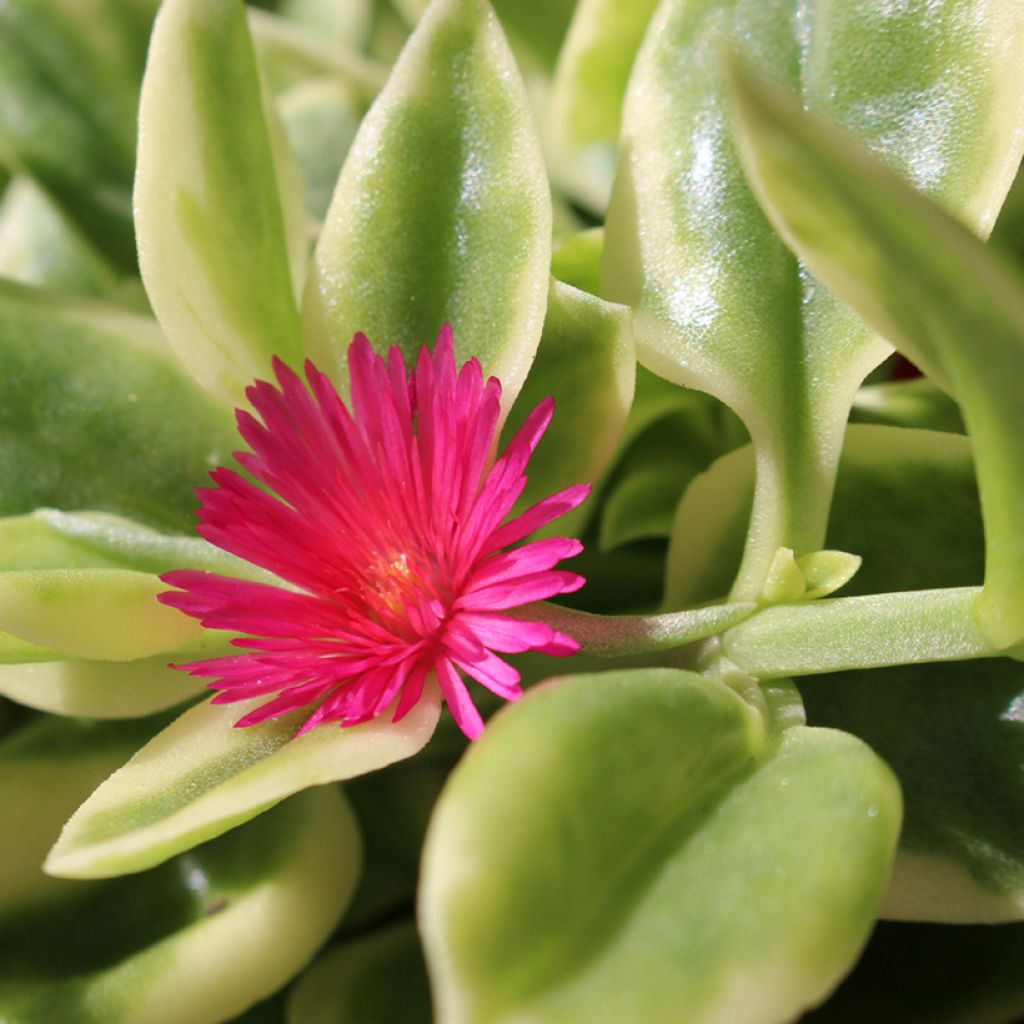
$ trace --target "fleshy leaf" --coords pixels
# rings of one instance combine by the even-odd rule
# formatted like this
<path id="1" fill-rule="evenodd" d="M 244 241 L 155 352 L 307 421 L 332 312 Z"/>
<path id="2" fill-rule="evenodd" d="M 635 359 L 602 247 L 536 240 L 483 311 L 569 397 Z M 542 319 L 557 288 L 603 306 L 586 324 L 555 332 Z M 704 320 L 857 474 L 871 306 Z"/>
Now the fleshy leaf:
<path id="1" fill-rule="evenodd" d="M 414 925 L 406 924 L 373 933 L 368 937 L 330 949 L 306 972 L 292 990 L 288 1001 L 287 1024 L 335 1024 L 339 1021 L 358 1020 L 359 1024 L 428 1024 L 432 1020 L 430 996 L 419 940 Z"/>
<path id="2" fill-rule="evenodd" d="M 281 187 L 263 102 L 261 85 L 243 8 L 231 0 L 166 0 L 154 28 L 140 105 L 140 138 L 134 199 L 141 268 L 151 303 L 178 357 L 198 381 L 225 400 L 240 403 L 245 386 L 269 373 L 272 354 L 296 363 L 302 350 L 286 240 L 286 216 L 280 195 Z"/>
<path id="3" fill-rule="evenodd" d="M 355 727 L 322 726 L 292 740 L 308 710 L 245 728 L 231 728 L 250 706 L 202 704 L 187 711 L 94 792 L 69 821 L 46 861 L 46 871 L 64 877 L 97 878 L 143 870 L 255 817 L 284 798 L 303 789 L 364 774 L 414 754 L 428 742 L 441 712 L 438 695 L 431 691 L 400 723 L 392 723 L 387 715 Z"/>
<path id="4" fill-rule="evenodd" d="M 436 0 L 413 33 L 386 86 L 363 121 L 344 166 L 317 248 L 304 300 L 303 315 L 307 353 L 333 379 L 345 378 L 344 354 L 356 330 L 365 332 L 378 347 L 397 344 L 413 361 L 421 345 L 432 342 L 444 321 L 453 323 L 458 363 L 477 354 L 486 372 L 502 380 L 505 408 L 511 404 L 525 377 L 539 342 L 547 298 L 551 237 L 551 206 L 545 171 L 522 82 L 497 21 L 486 0 Z"/>
<path id="5" fill-rule="evenodd" d="M 138 86 L 157 0 L 94 0 L 86 5 L 73 0 L 13 0 L 0 6 L 0 93 L 5 97 L 0 112 L 0 160 L 32 176 L 57 201 L 89 239 L 124 272 L 135 267 L 131 201 Z"/>
<path id="6" fill-rule="evenodd" d="M 620 163 L 606 225 L 602 295 L 638 307 L 634 324 L 639 358 L 648 367 L 671 380 L 709 391 L 738 411 L 752 434 L 758 455 L 757 509 L 734 599 L 755 598 L 776 549 L 790 546 L 798 556 L 823 547 L 830 496 L 850 403 L 862 379 L 890 348 L 811 277 L 776 236 L 748 190 L 728 128 L 720 43 L 728 38 L 801 93 L 803 102 L 840 120 L 926 191 L 982 232 L 988 230 L 1019 163 L 1024 142 L 1024 67 L 1007 41 L 1024 32 L 1024 9 L 1010 0 L 936 4 L 906 9 L 883 4 L 782 3 L 667 0 L 656 12 L 634 67 L 624 110 Z M 791 183 L 791 195 L 802 204 L 804 191 Z M 831 180 L 838 186 L 847 180 L 841 167 Z"/>
<path id="7" fill-rule="evenodd" d="M 0 1015 L 12 1024 L 38 1024 L 43 1021 L 102 1021 L 106 1024 L 173 1024 L 186 1019 L 192 1024 L 218 1024 L 281 987 L 304 966 L 334 928 L 352 892 L 359 867 L 359 838 L 355 822 L 339 791 L 334 787 L 297 796 L 258 821 L 142 876 L 98 884 L 69 886 L 62 907 L 0 920 Z"/>
<path id="8" fill-rule="evenodd" d="M 972 443 L 982 501 L 987 547 L 985 590 L 978 610 L 993 645 L 1008 647 L 1024 638 L 1024 447 L 1024 410 L 1020 398 L 1020 382 L 1024 377 L 1024 276 L 934 204 L 917 194 L 894 173 L 832 127 L 808 115 L 784 92 L 751 76 L 736 63 L 733 69 L 740 150 L 752 181 L 769 214 L 790 245 L 832 287 L 940 384 L 957 395 Z"/>
<path id="9" fill-rule="evenodd" d="M 848 967 L 865 940 L 884 884 L 899 827 L 900 795 L 890 773 L 865 745 L 845 734 L 796 726 L 777 737 L 766 737 L 759 716 L 730 689 L 700 676 L 669 670 L 642 670 L 556 680 L 500 713 L 454 772 L 436 810 L 425 852 L 420 916 L 439 1015 L 445 1021 L 508 1022 L 519 1020 L 565 1024 L 593 1020 L 596 1005 L 606 1020 L 677 1022 L 683 1006 L 688 1022 L 739 1020 L 752 1024 L 786 1021 L 824 996 Z"/>
<path id="10" fill-rule="evenodd" d="M 633 396 L 636 366 L 627 310 L 553 279 L 541 342 L 534 364 L 504 428 L 501 445 L 503 449 L 534 408 L 549 395 L 555 398 L 556 413 L 531 463 L 528 483 L 520 502 L 521 510 L 576 483 L 598 480 L 616 452 Z M 562 518 L 548 529 L 548 534 L 573 535 L 579 532 L 574 524 L 589 514 L 586 504 L 570 518 Z"/>
<path id="11" fill-rule="evenodd" d="M 631 67 L 658 0 L 579 0 L 560 55 L 547 105 L 546 140 L 554 175 L 568 191 L 597 212 L 607 208 L 615 168 L 623 100 Z"/>
<path id="12" fill-rule="evenodd" d="M 191 531 L 194 526 L 195 488 L 207 471 L 228 460 L 237 438 L 228 411 L 219 407 L 182 372 L 152 319 L 109 305 L 65 298 L 0 281 L 0 360 L 4 368 L 4 400 L 0 408 L 0 514 L 12 515 L 44 506 L 106 510 L 166 529 Z"/>
<path id="13" fill-rule="evenodd" d="M 23 705 L 60 715 L 90 718 L 133 718 L 152 714 L 182 703 L 202 690 L 203 682 L 169 668 L 165 656 L 122 662 L 73 660 L 0 665 L 0 694 Z"/>
<path id="14" fill-rule="evenodd" d="M 858 391 L 851 414 L 852 421 L 857 422 L 964 433 L 965 429 L 960 411 L 955 401 L 925 377 L 867 385 Z"/>
<path id="15" fill-rule="evenodd" d="M 0 631 L 34 644 L 77 657 L 126 661 L 176 649 L 202 636 L 203 628 L 193 619 L 156 601 L 156 595 L 168 589 L 157 576 L 132 570 L 112 569 L 49 569 L 0 572 Z"/>

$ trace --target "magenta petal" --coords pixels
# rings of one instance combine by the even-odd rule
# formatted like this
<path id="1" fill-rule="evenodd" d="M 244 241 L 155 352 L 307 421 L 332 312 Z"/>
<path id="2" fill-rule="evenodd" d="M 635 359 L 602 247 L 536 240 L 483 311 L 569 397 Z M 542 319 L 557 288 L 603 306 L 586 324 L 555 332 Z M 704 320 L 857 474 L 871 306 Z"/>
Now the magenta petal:
<path id="1" fill-rule="evenodd" d="M 213 628 L 231 631 L 238 653 L 181 666 L 194 676 L 210 679 L 217 703 L 267 698 L 237 722 L 246 727 L 311 707 L 300 733 L 331 723 L 349 726 L 375 718 L 394 706 L 393 721 L 401 721 L 422 698 L 428 674 L 436 673 L 444 699 L 465 735 L 476 738 L 484 727 L 460 672 L 511 701 L 521 695 L 518 673 L 497 655 L 534 650 L 565 656 L 579 649 L 575 641 L 543 624 L 502 615 L 505 610 L 571 591 L 583 584 L 582 576 L 556 568 L 583 547 L 575 539 L 551 538 L 503 550 L 580 504 L 590 488 L 568 488 L 502 526 L 526 484 L 526 465 L 552 418 L 553 402 L 548 398 L 533 411 L 496 462 L 493 452 L 501 415 L 501 385 L 474 359 L 457 366 L 451 325 L 444 324 L 433 349 L 422 348 L 412 374 L 397 347 L 382 360 L 363 335 L 356 335 L 348 352 L 351 406 L 347 406 L 328 377 L 307 361 L 303 377 L 275 358 L 273 382 L 257 381 L 246 391 L 252 409 L 238 411 L 239 431 L 251 450 L 237 453 L 244 474 L 221 468 L 211 474 L 211 485 L 200 489 L 199 533 L 209 542 L 277 576 L 281 586 L 187 569 L 163 576 L 170 589 L 158 599 Z"/>

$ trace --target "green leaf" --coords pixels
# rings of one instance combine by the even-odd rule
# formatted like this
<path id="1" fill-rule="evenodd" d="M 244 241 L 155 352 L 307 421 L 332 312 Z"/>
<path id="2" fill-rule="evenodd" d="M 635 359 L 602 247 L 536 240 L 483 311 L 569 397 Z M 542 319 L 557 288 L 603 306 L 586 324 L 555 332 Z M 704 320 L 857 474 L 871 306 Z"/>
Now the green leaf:
<path id="1" fill-rule="evenodd" d="M 1024 31 L 1024 9 L 1010 0 L 942 3 L 906 9 L 883 4 L 837 5 L 826 0 L 766 4 L 758 0 L 666 0 L 653 19 L 634 67 L 625 104 L 620 164 L 606 226 L 603 295 L 636 306 L 635 328 L 639 359 L 652 370 L 676 382 L 711 392 L 740 414 L 751 433 L 758 456 L 757 509 L 734 599 L 755 597 L 776 549 L 790 546 L 798 556 L 823 547 L 831 492 L 849 406 L 862 379 L 890 348 L 816 282 L 777 238 L 749 191 L 729 132 L 719 42 L 731 39 L 802 95 L 803 102 L 840 120 L 937 199 L 981 231 L 988 229 L 1017 168 L 1024 142 L 1024 66 L 1005 42 Z M 803 203 L 805 191 L 791 180 L 791 195 Z M 847 180 L 840 169 L 832 180 L 839 186 Z"/>
<path id="2" fill-rule="evenodd" d="M 552 279 L 544 330 L 534 363 L 503 430 L 501 446 L 508 443 L 533 409 L 549 395 L 555 397 L 555 417 L 530 463 L 529 481 L 518 506 L 522 511 L 546 497 L 574 484 L 598 480 L 612 459 L 624 429 L 633 394 L 636 367 L 628 310 Z M 586 506 L 547 529 L 548 535 L 573 535 L 590 511 Z"/>
<path id="3" fill-rule="evenodd" d="M 295 985 L 288 1000 L 287 1024 L 336 1024 L 340 1021 L 350 1021 L 362 1024 L 428 1024 L 432 1020 L 430 994 L 421 950 L 415 927 L 409 923 L 377 932 L 364 939 L 333 948 L 320 957 Z"/>
<path id="4" fill-rule="evenodd" d="M 776 739 L 765 736 L 760 717 L 731 690 L 702 677 L 667 669 L 573 677 L 530 692 L 522 702 L 501 712 L 454 772 L 436 811 L 425 851 L 420 917 L 440 1018 L 451 1022 L 640 1020 L 655 1023 L 737 1020 L 752 1024 L 789 1020 L 830 990 L 865 942 L 885 880 L 899 825 L 901 799 L 889 771 L 862 743 L 841 733 L 795 726 Z"/>
<path id="5" fill-rule="evenodd" d="M 118 289 L 117 274 L 104 258 L 79 234 L 49 197 L 29 177 L 18 177 L 7 188 L 0 203 L 0 276 L 26 284 L 42 286 L 73 294 L 88 296 L 110 295 Z"/>
<path id="6" fill-rule="evenodd" d="M 890 890 L 882 909 L 884 916 L 915 920 L 988 923 L 1024 919 L 1024 841 L 1017 826 L 1024 809 L 1024 665 L 1001 659 L 960 664 L 889 668 L 799 681 L 811 721 L 854 730 L 894 767 L 905 793 L 906 818 Z"/>
<path id="7" fill-rule="evenodd" d="M 280 191 L 288 187 L 275 160 L 256 63 L 242 5 L 230 0 L 166 0 L 154 28 L 140 106 L 140 137 L 134 198 L 141 270 L 151 303 L 177 355 L 196 379 L 223 399 L 240 403 L 246 385 L 269 374 L 272 354 L 294 364 L 300 359 L 301 342 L 286 240 L 287 203 L 283 209 Z"/>
<path id="8" fill-rule="evenodd" d="M 12 0 L 0 7 L 0 93 L 5 97 L 0 112 L 0 160 L 35 179 L 67 213 L 91 242 L 124 272 L 135 269 L 131 197 L 138 91 L 156 0 L 92 0 L 88 5 L 72 0 Z"/>
<path id="9" fill-rule="evenodd" d="M 365 724 L 344 729 L 333 725 L 316 728 L 296 739 L 291 739 L 308 714 L 308 709 L 255 726 L 238 729 L 231 726 L 255 705 L 251 702 L 233 705 L 202 704 L 184 713 L 99 788 L 70 819 L 46 862 L 46 871 L 63 877 L 96 878 L 140 871 L 253 818 L 286 797 L 306 788 L 357 776 L 410 756 L 426 745 L 441 713 L 437 693 L 426 693 L 414 710 L 397 725 L 384 716 Z"/>
<path id="10" fill-rule="evenodd" d="M 342 5 L 333 0 L 281 0 L 276 8 L 282 16 L 298 23 L 333 42 L 361 48 L 368 41 L 374 16 L 374 0 L 348 0 Z"/>
<path id="11" fill-rule="evenodd" d="M 436 0 L 413 33 L 386 86 L 367 115 L 346 160 L 316 251 L 303 309 L 307 353 L 334 379 L 347 379 L 344 355 L 355 331 L 364 331 L 380 349 L 395 343 L 412 359 L 424 343 L 432 345 L 443 322 L 453 323 L 458 361 L 477 354 L 486 372 L 502 380 L 506 409 L 518 393 L 539 343 L 547 299 L 551 236 L 551 205 L 544 168 L 523 85 L 497 21 L 485 0 Z"/>
<path id="12" fill-rule="evenodd" d="M 76 657 L 126 661 L 176 649 L 204 634 L 198 621 L 156 601 L 156 596 L 168 588 L 156 575 L 111 567 L 107 569 L 47 569 L 0 572 L 0 631 L 29 642 Z"/>
<path id="13" fill-rule="evenodd" d="M 554 68 L 578 0 L 495 0 L 493 6 L 504 28 L 516 48 L 517 57 L 527 71 L 535 70 L 546 73 Z"/>
<path id="14" fill-rule="evenodd" d="M 43 717 L 4 737 L 0 745 L 0 813 L 5 821 L 18 824 L 6 832 L 0 872 L 0 932 L 5 920 L 16 914 L 51 906 L 79 889 L 74 884 L 45 875 L 39 868 L 44 855 L 67 817 L 84 798 L 165 723 L 162 718 L 122 723 L 95 723 Z"/>
<path id="15" fill-rule="evenodd" d="M 1024 277 L 941 209 L 913 191 L 897 175 L 830 126 L 810 117 L 787 95 L 734 66 L 739 147 L 753 184 L 780 232 L 822 278 L 940 384 L 957 395 L 971 439 L 981 495 L 987 546 L 985 590 L 979 607 L 983 628 L 994 645 L 1006 647 L 1024 639 L 1024 450 L 1020 444 L 1024 421 L 1019 382 L 1024 376 Z"/>
<path id="16" fill-rule="evenodd" d="M 58 715 L 105 719 L 134 718 L 152 714 L 180 704 L 203 690 L 203 681 L 171 669 L 166 656 L 123 662 L 71 660 L 0 665 L 0 694 L 23 705 Z"/>
<path id="17" fill-rule="evenodd" d="M 600 264 L 603 245 L 603 227 L 594 227 L 583 230 L 576 231 L 561 239 L 552 253 L 552 275 L 560 281 L 593 295 L 600 295 Z"/>
<path id="18" fill-rule="evenodd" d="M 0 1015 L 12 1024 L 43 1024 L 54 1021 L 75 1021 L 84 1024 L 178 1024 L 217 1024 L 269 995 L 297 973 L 332 932 L 352 892 L 359 866 L 359 837 L 352 815 L 336 787 L 298 796 L 251 825 L 142 876 L 100 884 L 73 886 L 59 911 L 0 918 Z"/>
<path id="19" fill-rule="evenodd" d="M 237 438 L 226 410 L 213 403 L 182 371 L 150 318 L 128 313 L 117 307 L 66 298 L 0 281 L 0 359 L 4 367 L 4 400 L 0 410 L 0 515 L 18 514 L 43 506 L 107 510 L 168 530 L 192 530 L 195 486 L 202 483 L 207 471 L 226 461 Z"/>
<path id="20" fill-rule="evenodd" d="M 868 1019 L 879 1024 L 1003 1024 L 1019 1020 L 1024 1012 L 1024 977 L 1019 969 L 1024 952 L 1024 924 L 1011 927 L 950 927 L 882 923 L 877 927 L 862 960 L 829 1001 L 800 1020 L 805 1024 L 861 1024 Z"/>
<path id="21" fill-rule="evenodd" d="M 546 109 L 545 135 L 554 175 L 567 190 L 592 209 L 602 212 L 608 205 L 615 168 L 623 101 L 631 67 L 658 0 L 579 0 L 559 58 Z"/>

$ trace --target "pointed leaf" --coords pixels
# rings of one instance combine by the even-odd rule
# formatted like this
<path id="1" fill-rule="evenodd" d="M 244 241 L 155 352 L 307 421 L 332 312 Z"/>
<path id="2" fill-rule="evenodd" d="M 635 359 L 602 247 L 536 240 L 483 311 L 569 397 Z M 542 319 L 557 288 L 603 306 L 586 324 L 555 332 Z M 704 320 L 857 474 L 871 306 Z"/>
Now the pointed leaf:
<path id="1" fill-rule="evenodd" d="M 709 391 L 738 411 L 752 434 L 758 454 L 757 509 L 734 599 L 750 599 L 758 594 L 773 553 L 783 545 L 801 555 L 823 547 L 829 502 L 847 415 L 857 387 L 890 348 L 810 276 L 778 239 L 751 195 L 729 134 L 719 43 L 729 38 L 802 94 L 803 101 L 841 121 L 922 188 L 982 232 L 988 229 L 1016 170 L 1024 143 L 1024 68 L 1012 43 L 1024 33 L 1024 8 L 1010 0 L 933 3 L 926 6 L 747 0 L 666 0 L 650 24 L 627 94 L 619 171 L 606 225 L 603 295 L 638 307 L 635 323 L 639 359 L 648 367 L 671 380 Z"/>
<path id="2" fill-rule="evenodd" d="M 661 1024 L 680 1020 L 681 1007 L 690 1023 L 733 1020 L 754 1024 L 792 1020 L 800 1009 L 819 1000 L 847 969 L 867 935 L 884 883 L 899 826 L 900 796 L 889 771 L 863 744 L 841 733 L 795 726 L 777 739 L 765 737 L 759 717 L 732 691 L 703 677 L 667 669 L 573 677 L 533 691 L 519 704 L 501 712 L 455 771 L 440 801 L 426 845 L 420 915 L 440 1017 L 456 1022 L 640 1020 Z"/>
<path id="3" fill-rule="evenodd" d="M 960 401 L 975 457 L 986 530 L 987 549 L 985 591 L 979 609 L 985 631 L 994 645 L 1008 646 L 1024 639 L 1024 450 L 1019 443 L 1024 427 L 1019 381 L 1024 378 L 1024 277 L 934 204 L 914 192 L 898 176 L 830 126 L 810 117 L 787 95 L 734 66 L 740 151 L 756 188 L 774 222 L 789 242 L 823 279 Z"/>
<path id="4" fill-rule="evenodd" d="M 364 120 L 344 166 L 316 251 L 303 309 L 307 353 L 331 377 L 344 377 L 343 355 L 355 332 L 363 330 L 380 349 L 395 343 L 413 360 L 422 344 L 432 344 L 445 320 L 453 323 L 458 361 L 477 354 L 486 372 L 502 379 L 506 409 L 520 388 L 539 342 L 547 298 L 551 232 L 550 195 L 524 87 L 497 21 L 486 0 L 437 0 L 419 23 L 383 91 Z"/>
<path id="5" fill-rule="evenodd" d="M 391 723 L 387 715 L 356 727 L 322 726 L 291 740 L 309 711 L 302 711 L 257 726 L 231 728 L 254 703 L 224 706 L 204 703 L 184 713 L 96 791 L 71 818 L 47 860 L 46 871 L 64 877 L 97 878 L 143 870 L 262 813 L 282 799 L 305 788 L 360 775 L 417 753 L 431 737 L 441 711 L 437 693 L 428 693 L 400 724 Z"/>
<path id="6" fill-rule="evenodd" d="M 260 80 L 242 5 L 228 0 L 166 0 L 155 25 L 141 98 L 138 164 L 134 197 L 141 269 L 151 303 L 177 355 L 197 380 L 226 401 L 240 402 L 246 385 L 269 373 L 272 354 L 297 363 L 301 347 L 286 241 L 286 225 L 279 188 L 288 184 L 279 180 L 264 108 Z"/>

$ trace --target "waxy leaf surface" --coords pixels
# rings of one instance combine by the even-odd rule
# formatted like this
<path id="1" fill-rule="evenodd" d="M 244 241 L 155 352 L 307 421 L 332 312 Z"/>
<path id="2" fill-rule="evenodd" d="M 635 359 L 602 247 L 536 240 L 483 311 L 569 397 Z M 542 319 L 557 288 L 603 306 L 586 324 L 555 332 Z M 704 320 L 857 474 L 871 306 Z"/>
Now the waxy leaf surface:
<path id="1" fill-rule="evenodd" d="M 478 355 L 485 372 L 501 379 L 507 409 L 525 378 L 540 339 L 547 299 L 551 238 L 551 204 L 545 172 L 523 84 L 498 22 L 485 0 L 438 0 L 418 24 L 378 99 L 364 119 L 344 165 L 315 254 L 303 310 L 307 354 L 334 379 L 346 376 L 342 358 L 355 332 L 363 331 L 380 351 L 397 344 L 413 364 L 420 346 L 433 343 L 443 322 L 453 323 L 457 361 Z"/>
<path id="2" fill-rule="evenodd" d="M 758 455 L 758 494 L 747 554 L 734 598 L 756 596 L 775 550 L 786 545 L 801 555 L 822 547 L 832 484 L 850 402 L 862 378 L 890 349 L 810 276 L 776 236 L 745 182 L 728 127 L 721 43 L 731 39 L 750 58 L 800 92 L 803 102 L 841 121 L 931 195 L 983 232 L 988 229 L 1015 173 L 1024 143 L 1024 67 L 1018 57 L 1024 26 L 1024 9 L 1011 0 L 902 5 L 795 2 L 665 0 L 654 16 L 636 62 L 625 104 L 619 168 L 607 222 L 603 280 L 606 297 L 638 306 L 635 325 L 639 357 L 646 366 L 672 380 L 709 391 L 738 411 L 752 434 Z M 831 180 L 839 187 L 846 179 L 838 169 Z"/>
<path id="3" fill-rule="evenodd" d="M 42 506 L 110 511 L 168 530 L 193 531 L 194 487 L 203 482 L 207 471 L 228 460 L 237 438 L 228 411 L 217 406 L 181 369 L 152 320 L 114 306 L 59 297 L 49 293 L 0 281 L 0 359 L 4 367 L 4 399 L 0 409 L 0 514 L 26 513 Z"/>
<path id="4" fill-rule="evenodd" d="M 439 1015 L 448 1022 L 592 1022 L 596 1006 L 607 1020 L 641 1020 L 655 1023 L 741 1020 L 750 1024 L 791 1020 L 800 1009 L 820 999 L 846 970 L 867 936 L 887 873 L 901 818 L 898 788 L 885 766 L 861 742 L 841 733 L 795 726 L 779 736 L 766 736 L 761 717 L 733 691 L 706 678 L 671 670 L 640 670 L 555 680 L 499 714 L 456 770 L 438 804 L 425 850 L 420 916 Z"/>
<path id="5" fill-rule="evenodd" d="M 280 126 L 269 123 L 243 6 L 230 0 L 169 0 L 162 6 L 154 31 L 141 98 L 138 164 L 134 196 L 141 271 L 152 306 L 181 362 L 197 380 L 224 400 L 240 404 L 246 386 L 268 375 L 273 354 L 293 364 L 300 360 L 301 343 L 288 246 L 292 195 L 283 203 L 281 193 L 300 185 L 287 168 L 276 166 L 274 136 Z M 299 226 L 304 239 L 304 216 Z"/>
<path id="6" fill-rule="evenodd" d="M 303 789 L 360 775 L 408 757 L 420 750 L 432 735 L 441 709 L 436 693 L 425 693 L 417 707 L 396 726 L 385 716 L 355 728 L 320 727 L 292 740 L 309 711 L 301 711 L 260 725 L 238 729 L 231 726 L 251 708 L 253 702 L 231 705 L 204 703 L 185 712 L 98 789 L 71 818 L 47 860 L 47 871 L 65 877 L 97 878 L 144 870 L 254 817 L 290 795 Z"/>
<path id="7" fill-rule="evenodd" d="M 751 178 L 772 219 L 794 250 L 834 289 L 960 402 L 976 463 L 986 535 L 985 591 L 980 602 L 981 624 L 994 647 L 1007 647 L 1024 639 L 1024 446 L 1024 409 L 1020 386 L 1024 376 L 1024 275 L 974 238 L 963 226 L 832 127 L 812 118 L 788 95 L 753 78 L 737 66 L 734 75 L 740 148 Z"/>

